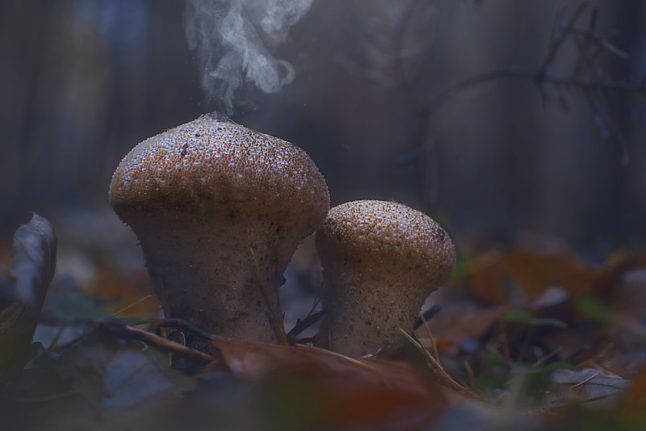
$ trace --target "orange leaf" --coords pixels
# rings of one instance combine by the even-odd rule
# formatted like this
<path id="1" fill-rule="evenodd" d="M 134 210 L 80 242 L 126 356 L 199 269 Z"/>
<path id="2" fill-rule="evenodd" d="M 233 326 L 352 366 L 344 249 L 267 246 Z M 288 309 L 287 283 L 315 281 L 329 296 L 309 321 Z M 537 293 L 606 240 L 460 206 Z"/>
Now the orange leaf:
<path id="1" fill-rule="evenodd" d="M 501 305 L 484 309 L 476 308 L 467 304 L 448 307 L 427 323 L 432 334 L 429 334 L 425 325 L 420 326 L 417 330 L 418 336 L 427 347 L 432 335 L 435 340 L 437 350 L 442 353 L 458 348 L 465 341 L 470 338 L 477 338 L 490 329 L 493 323 L 506 313 L 510 309 L 510 305 Z"/>
<path id="2" fill-rule="evenodd" d="M 151 281 L 145 269 L 124 270 L 108 263 L 100 265 L 97 270 L 93 284 L 94 288 L 94 294 L 96 298 L 113 302 L 110 306 L 110 311 L 123 316 L 129 316 L 141 318 L 155 318 L 159 315 L 160 304 L 153 292 Z"/>
<path id="3" fill-rule="evenodd" d="M 504 287 L 509 278 L 531 298 L 537 298 L 550 286 L 557 286 L 565 290 L 574 298 L 587 294 L 598 293 L 614 285 L 627 269 L 645 265 L 645 258 L 632 257 L 624 253 L 620 253 L 611 257 L 606 264 L 599 266 L 590 265 L 567 253 L 548 253 L 519 248 L 503 253 L 489 252 L 473 260 L 469 276 L 470 287 L 477 297 L 490 304 L 499 304 L 503 302 L 505 294 Z"/>
<path id="4" fill-rule="evenodd" d="M 621 417 L 634 422 L 646 424 L 646 368 L 643 368 L 632 380 L 631 384 L 624 396 L 624 401 L 621 406 L 620 411 Z"/>
<path id="5" fill-rule="evenodd" d="M 507 302 L 507 293 L 504 283 L 505 273 L 500 264 L 501 255 L 496 252 L 489 252 L 475 258 L 470 262 L 469 269 L 468 278 L 471 290 L 478 300 L 487 305 L 499 305 Z"/>
<path id="6" fill-rule="evenodd" d="M 406 412 L 403 418 L 415 418 L 420 421 L 428 421 L 444 409 L 447 403 L 440 390 L 429 386 L 408 364 L 378 360 L 363 360 L 350 358 L 327 350 L 303 345 L 287 346 L 216 337 L 211 342 L 220 352 L 224 363 L 230 372 L 238 378 L 255 381 L 271 376 L 299 376 L 299 380 L 304 379 L 317 381 L 319 394 L 324 394 L 325 400 L 321 402 L 326 419 L 343 426 L 354 424 L 379 423 L 395 420 L 402 420 L 402 413 Z M 221 364 L 217 363 L 206 367 L 204 371 L 220 368 Z"/>

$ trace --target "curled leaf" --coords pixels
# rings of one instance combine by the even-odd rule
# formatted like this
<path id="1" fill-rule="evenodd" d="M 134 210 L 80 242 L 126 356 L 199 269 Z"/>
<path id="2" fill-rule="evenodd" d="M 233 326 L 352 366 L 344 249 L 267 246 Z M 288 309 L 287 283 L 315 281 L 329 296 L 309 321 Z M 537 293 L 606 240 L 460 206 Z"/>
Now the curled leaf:
<path id="1" fill-rule="evenodd" d="M 30 309 L 38 313 L 44 301 L 47 288 L 53 277 L 55 270 L 56 239 L 52 225 L 48 220 L 34 213 L 29 223 L 18 228 L 13 239 L 13 254 L 10 273 L 14 280 L 13 287 L 13 299 L 24 304 Z"/>
<path id="2" fill-rule="evenodd" d="M 10 304 L 0 311 L 0 381 L 4 380 L 13 372 L 22 368 L 29 358 L 30 347 L 33 335 L 48 287 L 53 277 L 55 269 L 56 239 L 53 228 L 48 220 L 34 213 L 28 224 L 20 226 L 15 233 L 13 241 L 13 254 L 10 271 L 13 281 L 8 290 L 2 293 L 2 303 Z"/>

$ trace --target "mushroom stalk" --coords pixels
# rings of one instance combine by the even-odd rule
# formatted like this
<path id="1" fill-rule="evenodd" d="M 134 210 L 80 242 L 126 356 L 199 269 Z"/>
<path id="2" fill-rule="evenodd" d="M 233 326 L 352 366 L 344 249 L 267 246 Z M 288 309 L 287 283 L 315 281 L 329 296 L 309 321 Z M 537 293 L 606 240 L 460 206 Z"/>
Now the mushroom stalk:
<path id="1" fill-rule="evenodd" d="M 197 213 L 188 216 L 184 214 L 166 215 L 155 222 L 131 220 L 130 225 L 139 237 L 149 271 L 166 317 L 187 319 L 198 327 L 219 335 L 263 341 L 274 341 L 276 334 L 270 323 L 271 314 L 277 303 L 276 293 L 282 282 L 282 273 L 298 244 L 284 245 L 282 252 L 272 245 L 275 240 L 265 227 L 257 224 L 257 220 L 213 212 Z M 263 282 L 270 294 L 268 298 L 263 297 L 261 287 Z M 258 265 L 258 272 L 250 252 L 252 248 Z M 160 225 L 164 225 L 164 234 L 160 235 L 158 229 Z M 196 236 L 205 226 L 211 227 L 207 230 Z M 214 220 L 222 221 L 216 224 Z"/>

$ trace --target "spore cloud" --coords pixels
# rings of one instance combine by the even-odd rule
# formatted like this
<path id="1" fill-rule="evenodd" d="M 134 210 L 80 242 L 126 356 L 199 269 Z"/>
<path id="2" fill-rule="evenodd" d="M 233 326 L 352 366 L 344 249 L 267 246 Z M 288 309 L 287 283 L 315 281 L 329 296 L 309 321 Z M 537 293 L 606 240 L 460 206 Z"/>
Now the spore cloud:
<path id="1" fill-rule="evenodd" d="M 291 28 L 300 20 L 309 9 L 313 0 L 186 0 L 185 27 L 189 48 L 197 52 L 200 68 L 201 84 L 209 100 L 216 103 L 219 108 L 231 114 L 236 104 L 236 94 L 241 87 L 246 84 L 252 85 L 265 93 L 274 93 L 293 81 L 295 74 L 293 66 L 285 59 L 277 58 L 273 52 L 285 41 Z"/>

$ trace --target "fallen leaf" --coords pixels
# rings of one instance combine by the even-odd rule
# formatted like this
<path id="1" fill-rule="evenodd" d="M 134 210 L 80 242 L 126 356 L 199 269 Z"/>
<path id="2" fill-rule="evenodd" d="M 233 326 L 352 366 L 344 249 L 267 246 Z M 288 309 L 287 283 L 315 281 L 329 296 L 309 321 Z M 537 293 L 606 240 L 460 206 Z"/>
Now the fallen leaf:
<path id="1" fill-rule="evenodd" d="M 625 270 L 638 264 L 637 260 L 627 255 L 617 256 L 602 266 L 593 266 L 585 263 L 570 254 L 563 253 L 547 254 L 524 249 L 518 249 L 506 253 L 501 256 L 501 266 L 514 282 L 523 289 L 526 294 L 533 298 L 540 296 L 548 287 L 557 286 L 564 289 L 571 295 L 575 297 L 600 291 L 615 284 Z"/>
<path id="2" fill-rule="evenodd" d="M 92 283 L 93 287 L 92 293 L 95 298 L 109 302 L 108 311 L 118 316 L 127 316 L 141 318 L 158 318 L 161 307 L 159 301 L 153 291 L 151 280 L 145 269 L 124 269 L 109 263 L 102 263 L 97 269 Z"/>
<path id="3" fill-rule="evenodd" d="M 34 213 L 29 223 L 18 228 L 14 235 L 13 244 L 13 254 L 10 273 L 13 278 L 13 299 L 26 305 L 29 310 L 37 314 L 42 306 L 49 284 L 54 276 L 56 255 L 56 239 L 53 228 L 49 221 Z"/>
<path id="4" fill-rule="evenodd" d="M 587 368 L 578 371 L 565 369 L 558 369 L 553 372 L 552 377 L 552 381 L 554 384 L 554 397 L 551 401 L 556 404 L 573 401 L 580 402 L 588 402 L 607 399 L 618 394 L 628 388 L 630 382 L 624 378 L 614 375 L 605 373 L 599 370 L 591 368 Z"/>
<path id="5" fill-rule="evenodd" d="M 504 282 L 505 274 L 504 270 L 500 264 L 501 254 L 497 252 L 488 252 L 474 258 L 468 266 L 466 278 L 469 288 L 474 296 L 482 303 L 488 305 L 500 305 L 507 302 L 507 290 Z"/>
<path id="6" fill-rule="evenodd" d="M 641 423 L 642 425 L 646 425 L 646 368 L 642 368 L 632 379 L 628 389 L 623 396 L 623 400 L 619 409 L 619 415 L 624 419 L 631 422 Z"/>
<path id="7" fill-rule="evenodd" d="M 565 291 L 570 296 L 575 297 L 602 292 L 618 283 L 623 273 L 631 269 L 646 266 L 646 260 L 642 257 L 619 253 L 612 257 L 603 265 L 596 266 L 585 263 L 571 254 L 563 252 L 548 253 L 519 248 L 504 252 L 493 251 L 474 258 L 469 267 L 468 283 L 471 290 L 478 299 L 487 304 L 500 304 L 509 301 L 506 286 L 510 280 L 521 289 L 528 297 L 535 299 L 539 297 L 548 289 L 556 287 Z"/>
<path id="8" fill-rule="evenodd" d="M 325 395 L 325 416 L 337 426 L 347 426 L 355 424 L 370 424 L 399 423 L 411 415 L 416 416 L 416 424 L 430 420 L 448 405 L 440 389 L 426 381 L 407 364 L 387 361 L 354 359 L 323 349 L 303 345 L 289 346 L 270 344 L 218 337 L 214 337 L 212 344 L 221 354 L 222 361 L 206 367 L 204 372 L 221 370 L 222 364 L 237 378 L 254 381 L 281 376 L 296 376 L 316 383 L 317 392 Z"/>
<path id="9" fill-rule="evenodd" d="M 104 402 L 107 407 L 131 407 L 152 396 L 171 391 L 172 385 L 155 365 L 144 353 L 129 349 L 123 349 L 115 354 L 106 365 L 104 376 L 104 389 L 105 393 Z"/>
<path id="10" fill-rule="evenodd" d="M 477 338 L 490 329 L 492 325 L 511 308 L 507 305 L 503 305 L 486 308 L 479 308 L 469 303 L 446 305 L 441 311 L 424 325 L 419 326 L 416 332 L 423 345 L 431 350 L 430 339 L 432 335 L 435 342 L 437 350 L 441 353 L 455 350 L 468 340 Z"/>
<path id="11" fill-rule="evenodd" d="M 56 239 L 53 228 L 49 221 L 34 213 L 29 223 L 18 228 L 13 238 L 13 254 L 10 270 L 10 274 L 13 280 L 8 290 L 1 293 L 3 297 L 1 302 L 10 304 L 0 312 L 0 381 L 24 366 L 30 355 L 32 339 L 47 290 L 55 272 Z"/>

